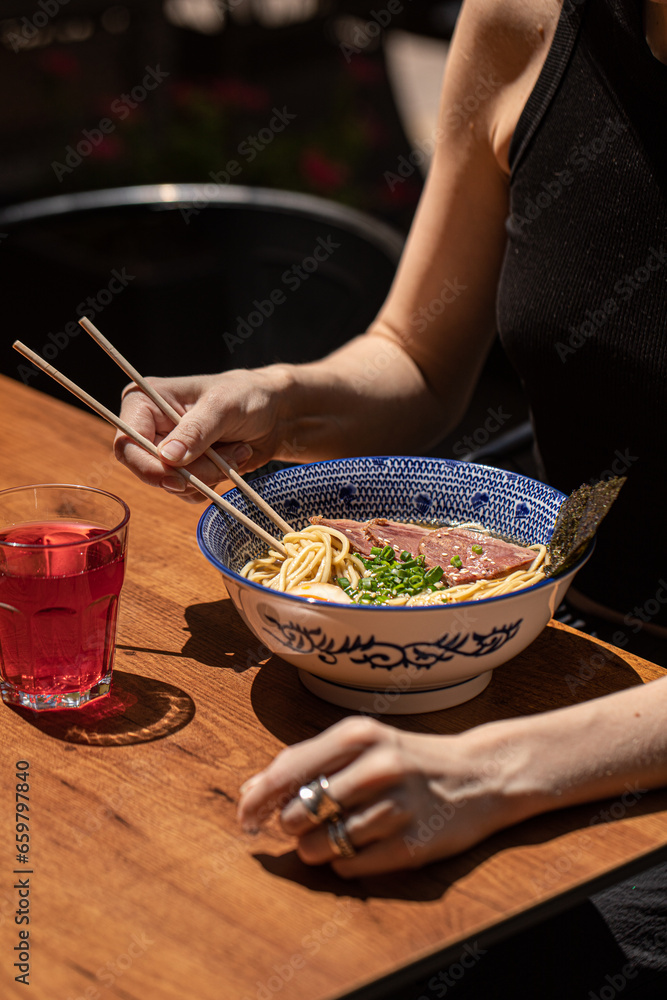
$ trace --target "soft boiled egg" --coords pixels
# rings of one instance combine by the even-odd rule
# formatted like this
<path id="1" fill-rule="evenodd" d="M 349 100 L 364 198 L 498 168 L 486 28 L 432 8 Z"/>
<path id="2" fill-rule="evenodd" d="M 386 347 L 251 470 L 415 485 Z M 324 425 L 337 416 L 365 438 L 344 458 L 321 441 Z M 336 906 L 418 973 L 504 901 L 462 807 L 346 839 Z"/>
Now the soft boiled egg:
<path id="1" fill-rule="evenodd" d="M 336 584 L 310 582 L 305 582 L 298 585 L 288 593 L 292 596 L 296 596 L 315 599 L 339 604 L 344 603 L 353 603 L 350 597 Z"/>

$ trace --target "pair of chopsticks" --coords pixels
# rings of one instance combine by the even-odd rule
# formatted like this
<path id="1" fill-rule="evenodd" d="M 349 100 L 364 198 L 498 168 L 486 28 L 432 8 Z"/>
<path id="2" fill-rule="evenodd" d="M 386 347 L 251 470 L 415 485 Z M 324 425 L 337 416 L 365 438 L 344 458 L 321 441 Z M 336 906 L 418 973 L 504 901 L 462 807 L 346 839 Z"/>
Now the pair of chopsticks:
<path id="1" fill-rule="evenodd" d="M 128 424 L 21 342 L 16 340 L 12 347 L 153 456 L 161 460 L 157 447 Z M 85 316 L 78 321 L 82 327 L 112 358 L 124 372 L 176 425 L 180 422 L 181 416 L 140 374 Z M 252 531 L 274 550 L 286 555 L 283 544 L 183 467 L 179 467 L 174 470 L 220 509 L 229 514 Z M 205 450 L 206 456 L 275 524 L 285 533 L 293 531 L 292 527 L 226 462 L 210 447 Z"/>

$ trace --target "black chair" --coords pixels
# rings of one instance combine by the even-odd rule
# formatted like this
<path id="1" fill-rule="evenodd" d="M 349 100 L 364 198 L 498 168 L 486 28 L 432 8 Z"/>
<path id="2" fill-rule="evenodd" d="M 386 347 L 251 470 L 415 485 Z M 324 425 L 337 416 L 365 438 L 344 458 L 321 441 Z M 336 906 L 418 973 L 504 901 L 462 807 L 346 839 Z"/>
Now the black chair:
<path id="1" fill-rule="evenodd" d="M 5 300 L 11 311 L 0 356 L 2 372 L 71 402 L 73 398 L 42 373 L 37 373 L 10 347 L 13 338 L 22 340 L 111 408 L 117 410 L 120 392 L 127 379 L 78 326 L 77 319 L 85 313 L 144 375 L 203 373 L 276 362 L 299 362 L 317 359 L 368 327 L 387 294 L 402 250 L 403 238 L 384 224 L 362 213 L 322 199 L 297 193 L 215 184 L 164 184 L 79 193 L 11 206 L 0 212 Z"/>

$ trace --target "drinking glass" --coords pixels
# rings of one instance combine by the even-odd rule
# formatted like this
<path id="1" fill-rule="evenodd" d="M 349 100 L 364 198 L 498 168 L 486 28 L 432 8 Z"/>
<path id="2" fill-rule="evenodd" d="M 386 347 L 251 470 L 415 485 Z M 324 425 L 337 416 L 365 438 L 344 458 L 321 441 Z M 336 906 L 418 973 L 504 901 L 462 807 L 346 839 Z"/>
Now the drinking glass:
<path id="1" fill-rule="evenodd" d="M 76 708 L 109 692 L 111 681 L 119 598 L 123 581 L 130 511 L 124 501 L 105 491 L 74 485 L 45 484 L 8 489 L 0 492 L 0 689 L 4 702 L 34 709 Z"/>

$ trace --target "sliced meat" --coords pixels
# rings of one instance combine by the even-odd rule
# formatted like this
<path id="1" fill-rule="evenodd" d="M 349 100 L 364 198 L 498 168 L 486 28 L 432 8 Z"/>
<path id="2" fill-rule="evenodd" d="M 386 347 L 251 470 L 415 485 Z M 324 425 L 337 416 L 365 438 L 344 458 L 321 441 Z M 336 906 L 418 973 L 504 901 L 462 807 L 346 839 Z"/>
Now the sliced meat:
<path id="1" fill-rule="evenodd" d="M 428 531 L 422 539 L 418 552 L 424 555 L 426 567 L 442 566 L 447 583 L 451 586 L 474 582 L 481 579 L 494 579 L 508 572 L 526 568 L 532 563 L 535 557 L 535 551 L 468 529 L 452 527 Z M 461 565 L 460 569 L 451 564 L 451 558 L 460 557 Z M 473 545 L 482 548 L 481 553 L 471 551 Z"/>
<path id="2" fill-rule="evenodd" d="M 338 530 L 348 538 L 353 548 L 363 556 L 370 556 L 371 548 L 377 543 L 370 539 L 367 530 L 368 522 L 364 522 L 347 519 L 329 519 L 316 515 L 309 519 L 313 525 L 321 525 Z"/>
<path id="3" fill-rule="evenodd" d="M 413 554 L 418 551 L 420 541 L 429 533 L 427 529 L 417 525 L 392 521 L 384 518 L 374 519 L 364 522 L 347 519 L 327 519 L 318 515 L 310 518 L 311 523 L 315 525 L 319 524 L 339 530 L 348 537 L 352 546 L 363 556 L 369 556 L 373 546 L 383 548 L 389 544 L 399 556 L 402 551 L 407 551 Z"/>
<path id="4" fill-rule="evenodd" d="M 370 555 L 372 547 L 390 545 L 399 556 L 402 551 L 408 551 L 413 555 L 424 554 L 426 568 L 443 567 L 445 582 L 450 586 L 474 582 L 481 579 L 495 579 L 509 572 L 527 568 L 535 558 L 534 551 L 470 529 L 454 527 L 428 529 L 418 525 L 377 518 L 365 522 L 346 519 L 327 519 L 320 516 L 310 517 L 311 523 L 334 528 L 346 535 L 355 550 L 365 557 Z M 457 556 L 461 559 L 461 568 L 452 565 L 451 559 Z M 481 553 L 473 552 L 472 545 L 482 548 Z"/>
<path id="5" fill-rule="evenodd" d="M 367 527 L 367 533 L 373 541 L 373 544 L 381 548 L 390 545 L 399 556 L 402 551 L 407 551 L 414 555 L 418 552 L 420 543 L 430 532 L 422 526 L 406 523 L 397 522 L 381 518 L 369 520 Z"/>

